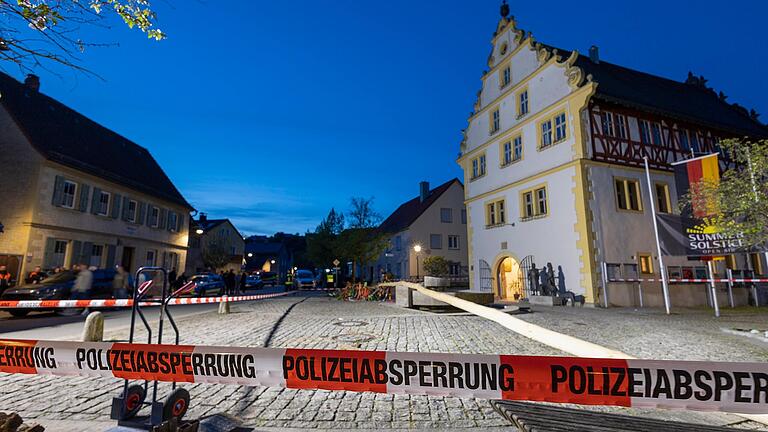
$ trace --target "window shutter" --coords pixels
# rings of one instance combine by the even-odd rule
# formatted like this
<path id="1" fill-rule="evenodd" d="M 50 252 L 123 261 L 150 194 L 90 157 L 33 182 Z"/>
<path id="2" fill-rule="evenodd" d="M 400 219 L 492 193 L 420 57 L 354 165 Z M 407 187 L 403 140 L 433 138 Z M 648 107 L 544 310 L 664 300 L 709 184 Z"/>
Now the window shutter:
<path id="1" fill-rule="evenodd" d="M 55 243 L 55 238 L 49 237 L 46 240 L 42 267 L 45 269 L 49 269 L 53 267 L 53 259 Z"/>
<path id="2" fill-rule="evenodd" d="M 165 209 L 161 208 L 160 211 L 159 215 L 158 228 L 161 229 L 165 229 L 167 224 L 167 217 L 168 211 Z"/>
<path id="3" fill-rule="evenodd" d="M 182 228 L 184 225 L 184 215 L 182 214 L 178 214 L 177 219 L 177 227 L 176 231 L 179 232 L 181 232 Z"/>
<path id="4" fill-rule="evenodd" d="M 121 215 L 122 220 L 127 221 L 128 219 L 128 207 L 129 201 L 130 201 L 128 197 L 123 197 L 122 208 L 122 217 Z"/>
<path id="5" fill-rule="evenodd" d="M 80 262 L 90 266 L 90 261 L 92 253 L 93 246 L 93 242 L 84 242 L 82 246 L 80 257 Z"/>
<path id="6" fill-rule="evenodd" d="M 147 204 L 143 202 L 142 201 L 139 205 L 138 214 L 138 219 L 134 222 L 137 224 L 143 224 L 144 222 L 147 210 Z"/>
<path id="7" fill-rule="evenodd" d="M 146 226 L 151 227 L 152 225 L 151 217 L 153 206 L 148 204 L 146 210 L 146 217 L 145 222 Z"/>
<path id="8" fill-rule="evenodd" d="M 81 263 L 82 242 L 75 240 L 71 242 L 72 250 L 70 256 L 70 266 Z"/>
<path id="9" fill-rule="evenodd" d="M 93 214 L 97 214 L 99 210 L 100 205 L 100 201 L 101 189 L 97 187 L 94 187 L 91 202 L 91 213 Z"/>
<path id="10" fill-rule="evenodd" d="M 120 213 L 121 200 L 121 196 L 118 194 L 114 194 L 112 200 L 112 207 L 110 211 L 110 215 L 113 219 L 117 219 Z"/>
<path id="11" fill-rule="evenodd" d="M 112 269 L 115 265 L 116 246 L 114 245 L 107 245 L 107 251 L 106 264 L 105 264 L 107 269 Z"/>
<path id="12" fill-rule="evenodd" d="M 82 212 L 86 212 L 87 210 L 89 192 L 91 187 L 85 184 L 80 184 L 80 198 L 78 210 Z"/>
<path id="13" fill-rule="evenodd" d="M 57 206 L 61 206 L 63 197 L 64 179 L 62 176 L 56 176 L 55 178 L 54 191 L 52 199 L 52 205 Z"/>

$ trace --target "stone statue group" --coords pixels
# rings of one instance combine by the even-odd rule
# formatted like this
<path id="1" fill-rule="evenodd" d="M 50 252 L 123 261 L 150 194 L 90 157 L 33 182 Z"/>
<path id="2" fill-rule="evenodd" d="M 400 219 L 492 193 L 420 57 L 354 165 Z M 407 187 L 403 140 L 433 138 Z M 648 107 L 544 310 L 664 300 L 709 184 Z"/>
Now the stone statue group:
<path id="1" fill-rule="evenodd" d="M 573 307 L 578 302 L 583 306 L 585 301 L 584 296 L 576 294 L 566 289 L 565 276 L 561 265 L 557 265 L 557 275 L 556 275 L 551 262 L 548 262 L 544 268 L 538 269 L 534 262 L 528 273 L 528 281 L 531 292 L 534 295 L 550 296 L 562 299 L 563 306 L 570 300 Z"/>

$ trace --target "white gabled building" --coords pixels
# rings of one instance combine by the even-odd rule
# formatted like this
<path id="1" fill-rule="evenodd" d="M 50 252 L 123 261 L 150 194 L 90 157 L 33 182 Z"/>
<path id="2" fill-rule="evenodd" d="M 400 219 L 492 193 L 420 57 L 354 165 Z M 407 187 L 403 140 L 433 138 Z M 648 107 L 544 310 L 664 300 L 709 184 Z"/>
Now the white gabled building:
<path id="1" fill-rule="evenodd" d="M 491 41 L 492 49 L 474 109 L 468 121 L 457 162 L 464 171 L 465 197 L 468 219 L 470 283 L 473 290 L 494 292 L 499 299 L 515 300 L 528 295 L 526 272 L 533 262 L 539 269 L 550 262 L 560 274 L 566 289 L 585 296 L 588 303 L 599 302 L 602 262 L 610 263 L 610 270 L 629 276 L 638 271 L 652 277 L 659 271 L 648 200 L 651 195 L 664 212 L 675 211 L 677 198 L 670 163 L 695 153 L 716 152 L 718 139 L 733 136 L 768 136 L 768 129 L 741 107 L 726 103 L 723 97 L 705 86 L 703 78 L 690 77 L 685 83 L 665 79 L 600 61 L 596 46 L 585 56 L 537 42 L 531 34 L 519 29 L 504 3 L 501 18 Z M 673 305 L 705 303 L 704 290 L 695 286 L 676 286 L 672 293 Z M 614 304 L 637 305 L 635 286 L 612 286 L 608 296 Z M 702 265 L 681 257 L 666 260 L 671 272 L 689 273 Z M 727 265 L 761 270 L 764 264 L 758 256 L 729 258 Z M 645 305 L 662 305 L 661 288 L 646 287 Z M 650 158 L 654 191 L 649 193 L 642 168 L 644 154 Z"/>

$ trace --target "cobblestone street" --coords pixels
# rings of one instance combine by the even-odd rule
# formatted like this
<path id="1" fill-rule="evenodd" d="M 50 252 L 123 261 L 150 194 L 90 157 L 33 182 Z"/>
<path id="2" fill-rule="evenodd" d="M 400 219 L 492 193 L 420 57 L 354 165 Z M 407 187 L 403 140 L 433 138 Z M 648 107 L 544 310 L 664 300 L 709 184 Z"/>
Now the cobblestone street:
<path id="1" fill-rule="evenodd" d="M 319 295 L 299 296 L 232 305 L 232 314 L 219 316 L 214 312 L 179 319 L 183 343 L 207 345 L 448 352 L 459 353 L 495 353 L 541 355 L 565 355 L 556 350 L 521 336 L 485 319 L 467 314 L 438 314 L 402 309 L 391 304 L 342 302 Z M 193 394 L 189 418 L 224 412 L 241 417 L 249 426 L 335 429 L 478 428 L 490 429 L 508 427 L 508 423 L 493 410 L 487 400 L 435 397 L 197 384 L 184 385 Z M 765 361 L 766 350 L 716 330 L 717 322 L 703 328 L 696 334 L 707 335 L 686 338 L 688 345 L 660 347 L 665 335 L 673 337 L 685 327 L 689 332 L 696 319 L 677 315 L 667 322 L 660 316 L 605 310 L 559 308 L 539 311 L 521 318 L 591 341 L 608 345 L 634 355 L 651 358 L 668 348 L 669 358 L 735 360 Z M 0 377 L 0 411 L 18 411 L 26 418 L 74 421 L 108 421 L 112 397 L 119 394 L 122 381 L 107 379 L 6 375 Z M 741 422 L 740 427 L 758 428 L 754 424 L 729 414 L 598 408 L 602 410 L 713 424 L 733 424 Z M 126 340 L 127 329 L 105 330 L 105 340 Z M 648 339 L 635 337 L 642 330 L 648 333 Z M 168 385 L 162 384 L 160 395 L 165 396 Z"/>

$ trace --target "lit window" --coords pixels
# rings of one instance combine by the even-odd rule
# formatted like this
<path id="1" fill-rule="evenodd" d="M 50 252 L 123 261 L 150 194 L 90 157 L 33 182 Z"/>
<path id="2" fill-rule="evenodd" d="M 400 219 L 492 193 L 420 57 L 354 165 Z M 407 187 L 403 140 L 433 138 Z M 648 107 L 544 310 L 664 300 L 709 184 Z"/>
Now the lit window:
<path id="1" fill-rule="evenodd" d="M 522 144 L 522 136 L 520 135 L 513 139 L 513 147 L 512 160 L 513 162 L 521 160 L 522 156 L 523 149 Z"/>
<path id="2" fill-rule="evenodd" d="M 492 227 L 501 225 L 505 224 L 506 220 L 505 207 L 505 200 L 499 200 L 494 202 L 488 203 L 486 206 L 486 223 L 488 227 Z"/>
<path id="3" fill-rule="evenodd" d="M 616 195 L 618 208 L 622 210 L 641 211 L 642 209 L 640 201 L 640 188 L 638 180 L 624 179 L 616 179 L 615 182 Z"/>
<path id="4" fill-rule="evenodd" d="M 541 125 L 541 148 L 545 148 L 551 146 L 553 142 L 552 139 L 552 120 L 545 120 Z"/>
<path id="5" fill-rule="evenodd" d="M 500 130 L 500 115 L 499 108 L 495 108 L 491 113 L 490 132 L 492 135 Z"/>
<path id="6" fill-rule="evenodd" d="M 101 191 L 98 198 L 97 209 L 97 214 L 100 215 L 105 216 L 108 214 L 111 195 L 109 192 Z"/>
<path id="7" fill-rule="evenodd" d="M 651 255 L 645 254 L 638 254 L 638 259 L 640 267 L 641 274 L 653 274 L 653 266 L 652 259 Z"/>
<path id="8" fill-rule="evenodd" d="M 448 249 L 459 249 L 459 236 L 457 235 L 448 235 Z"/>
<path id="9" fill-rule="evenodd" d="M 565 139 L 567 135 L 567 130 L 566 117 L 565 113 L 561 113 L 555 117 L 555 142 L 561 141 Z"/>
<path id="10" fill-rule="evenodd" d="M 614 114 L 614 129 L 618 137 L 624 139 L 628 138 L 626 126 L 626 119 L 624 115 L 620 114 Z"/>
<path id="11" fill-rule="evenodd" d="M 656 183 L 655 186 L 656 191 L 657 207 L 657 211 L 660 213 L 671 213 L 671 204 L 668 185 L 663 183 Z"/>
<path id="12" fill-rule="evenodd" d="M 520 92 L 518 96 L 518 117 L 521 117 L 525 115 L 529 112 L 529 102 L 528 93 L 527 89 Z"/>
<path id="13" fill-rule="evenodd" d="M 444 223 L 452 223 L 452 209 L 450 208 L 441 208 L 440 213 L 441 222 Z"/>
<path id="14" fill-rule="evenodd" d="M 77 187 L 77 183 L 65 180 L 63 184 L 61 206 L 68 208 L 74 208 L 75 203 L 75 199 Z"/>

